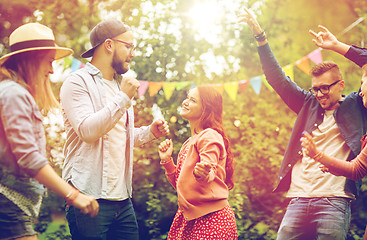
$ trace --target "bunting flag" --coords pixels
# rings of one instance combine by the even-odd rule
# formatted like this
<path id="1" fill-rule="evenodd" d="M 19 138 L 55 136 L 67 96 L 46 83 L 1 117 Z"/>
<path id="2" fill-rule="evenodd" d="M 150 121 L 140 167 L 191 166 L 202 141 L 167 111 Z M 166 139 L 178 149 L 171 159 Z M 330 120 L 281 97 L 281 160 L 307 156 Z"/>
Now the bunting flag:
<path id="1" fill-rule="evenodd" d="M 149 93 L 151 97 L 155 95 L 162 87 L 162 82 L 149 82 Z"/>
<path id="2" fill-rule="evenodd" d="M 72 56 L 69 56 L 62 59 L 63 62 L 64 60 L 64 72 L 67 68 L 68 70 L 71 66 L 71 64 L 73 59 Z"/>
<path id="3" fill-rule="evenodd" d="M 261 84 L 262 80 L 261 76 L 258 76 L 250 79 L 250 83 L 252 87 L 256 94 L 259 94 L 261 89 Z"/>
<path id="4" fill-rule="evenodd" d="M 322 61 L 322 57 L 321 50 L 323 49 L 319 48 L 315 50 L 307 55 L 307 57 L 311 60 L 316 64 L 321 63 Z"/>
<path id="5" fill-rule="evenodd" d="M 180 91 L 181 90 L 185 88 L 186 87 L 192 83 L 188 81 L 184 81 L 186 82 L 175 82 L 176 84 L 176 90 Z"/>
<path id="6" fill-rule="evenodd" d="M 211 84 L 211 86 L 218 90 L 221 95 L 223 95 L 224 89 L 224 85 L 222 84 Z"/>
<path id="7" fill-rule="evenodd" d="M 73 72 L 81 68 L 82 64 L 83 63 L 75 58 L 73 58 L 71 63 L 71 67 L 69 68 L 71 68 L 71 72 Z"/>
<path id="8" fill-rule="evenodd" d="M 176 83 L 174 82 L 164 82 L 162 87 L 165 94 L 166 100 L 169 100 L 171 97 L 176 87 Z"/>
<path id="9" fill-rule="evenodd" d="M 249 83 L 249 80 L 242 80 L 238 82 L 238 85 L 240 93 L 242 93 L 246 90 Z"/>
<path id="10" fill-rule="evenodd" d="M 237 96 L 239 85 L 239 83 L 237 82 L 231 82 L 227 83 L 224 83 L 224 88 L 226 92 L 229 96 L 231 99 L 231 100 L 235 101 Z"/>
<path id="11" fill-rule="evenodd" d="M 308 57 L 304 57 L 300 59 L 295 62 L 295 65 L 299 68 L 304 72 L 309 75 L 310 69 L 309 59 Z"/>
<path id="12" fill-rule="evenodd" d="M 138 91 L 138 95 L 140 99 L 143 95 L 144 97 L 144 95 L 148 88 L 149 84 L 149 82 L 147 81 L 139 81 L 140 85 L 140 86 L 137 91 Z"/>
<path id="13" fill-rule="evenodd" d="M 290 77 L 291 80 L 294 81 L 294 75 L 293 64 L 290 64 L 286 66 L 284 68 L 283 66 L 283 71 L 284 71 L 286 76 Z"/>
<path id="14" fill-rule="evenodd" d="M 249 84 L 250 84 L 256 94 L 260 94 L 262 82 L 270 91 L 274 91 L 272 87 L 267 82 L 264 75 L 254 77 L 249 80 L 245 79 L 240 81 L 229 82 L 223 83 L 217 83 L 209 84 L 218 90 L 221 94 L 226 93 L 232 101 L 235 101 L 238 93 L 243 93 L 247 88 Z M 193 88 L 196 86 L 193 82 L 188 81 L 178 82 L 160 82 L 140 81 L 140 86 L 137 91 L 139 98 L 145 95 L 146 91 L 149 89 L 150 96 L 154 96 L 162 88 L 166 99 L 169 100 L 172 96 L 175 90 L 179 91 L 184 89 L 188 87 Z M 289 76 L 294 82 L 294 65 L 304 72 L 309 75 L 310 67 L 309 59 L 316 64 L 322 62 L 321 48 L 318 48 L 305 56 L 298 60 L 294 63 L 289 64 L 282 68 L 286 76 Z M 69 69 L 71 73 L 72 72 L 84 67 L 85 65 L 80 61 L 72 56 L 68 56 L 62 60 L 61 68 L 63 67 L 64 75 Z"/>

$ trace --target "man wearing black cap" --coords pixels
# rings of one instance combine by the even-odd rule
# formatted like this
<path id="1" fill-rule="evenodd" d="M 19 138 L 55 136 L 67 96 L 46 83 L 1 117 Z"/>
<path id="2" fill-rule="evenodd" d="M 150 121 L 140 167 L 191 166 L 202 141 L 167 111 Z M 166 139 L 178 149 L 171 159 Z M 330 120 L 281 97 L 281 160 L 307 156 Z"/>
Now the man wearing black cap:
<path id="1" fill-rule="evenodd" d="M 134 114 L 131 101 L 139 85 L 139 81 L 130 77 L 124 77 L 120 84 L 114 78 L 114 74 L 125 74 L 129 69 L 129 63 L 135 55 L 134 39 L 133 34 L 128 26 L 119 20 L 108 20 L 100 23 L 91 30 L 90 37 L 92 48 L 81 55 L 86 58 L 92 57 L 91 63 L 87 63 L 85 67 L 69 75 L 63 84 L 60 92 L 61 102 L 64 113 L 64 121 L 67 137 L 64 149 L 65 159 L 62 175 L 65 180 L 70 183 L 81 192 L 94 196 L 100 204 L 99 214 L 92 219 L 71 206 L 66 209 L 66 215 L 71 233 L 74 239 L 138 239 L 138 226 L 131 201 L 132 185 L 133 147 L 168 134 L 168 124 L 163 120 L 156 120 L 149 126 L 134 128 Z"/>

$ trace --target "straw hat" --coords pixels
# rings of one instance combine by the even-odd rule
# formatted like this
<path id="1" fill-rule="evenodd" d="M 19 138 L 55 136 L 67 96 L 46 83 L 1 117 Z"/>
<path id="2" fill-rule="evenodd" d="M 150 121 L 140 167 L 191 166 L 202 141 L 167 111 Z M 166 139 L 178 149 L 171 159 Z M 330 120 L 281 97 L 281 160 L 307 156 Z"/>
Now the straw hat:
<path id="1" fill-rule="evenodd" d="M 9 54 L 7 54 L 0 58 L 0 66 L 10 57 L 16 54 L 29 51 L 38 50 L 56 50 L 55 60 L 63 58 L 72 54 L 73 50 L 72 49 L 60 47 L 56 45 L 54 35 L 51 29 L 41 24 L 37 23 L 29 23 L 21 26 L 14 30 L 9 37 L 9 44 L 11 51 Z"/>

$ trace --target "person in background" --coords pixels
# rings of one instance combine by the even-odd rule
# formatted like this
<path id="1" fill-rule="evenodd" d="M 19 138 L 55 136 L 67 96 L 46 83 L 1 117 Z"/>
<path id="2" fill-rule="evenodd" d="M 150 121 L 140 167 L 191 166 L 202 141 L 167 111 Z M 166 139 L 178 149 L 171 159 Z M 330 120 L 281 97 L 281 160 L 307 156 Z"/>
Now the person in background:
<path id="1" fill-rule="evenodd" d="M 87 63 L 85 67 L 70 74 L 66 79 L 61 88 L 60 94 L 67 137 L 64 148 L 65 160 L 62 174 L 64 179 L 80 191 L 91 195 L 98 200 L 100 207 L 99 214 L 93 218 L 87 216 L 72 206 L 66 208 L 66 216 L 73 239 L 139 239 L 138 225 L 131 200 L 132 194 L 133 148 L 160 137 L 167 135 L 169 131 L 166 121 L 159 119 L 154 121 L 151 125 L 138 128 L 134 128 L 134 113 L 132 105 L 132 99 L 139 85 L 139 81 L 130 77 L 125 77 L 119 82 L 113 78 L 115 74 L 121 75 L 129 71 L 129 63 L 135 55 L 134 38 L 131 29 L 124 23 L 119 20 L 105 20 L 96 25 L 89 34 L 92 47 L 81 56 L 87 58 L 92 57 L 91 62 Z"/>
<path id="2" fill-rule="evenodd" d="M 350 222 L 351 201 L 356 198 L 360 184 L 341 176 L 336 176 L 329 174 L 325 175 L 319 169 L 319 164 L 307 156 L 303 154 L 300 140 L 303 131 L 309 132 L 318 138 L 317 146 L 329 155 L 346 161 L 355 158 L 360 152 L 360 140 L 363 134 L 361 129 L 367 129 L 367 119 L 363 113 L 365 109 L 357 92 L 353 92 L 346 96 L 341 95 L 345 84 L 338 66 L 330 61 L 319 63 L 312 68 L 310 74 L 312 78 L 312 88 L 308 91 L 302 89 L 288 77 L 283 72 L 271 50 L 264 31 L 260 26 L 253 15 L 246 8 L 240 20 L 242 22 L 247 22 L 255 37 L 263 70 L 269 83 L 287 105 L 295 112 L 297 116 L 279 173 L 277 186 L 274 191 L 287 191 L 286 197 L 290 199 L 288 206 L 279 228 L 277 239 L 283 240 L 298 239 L 325 239 L 342 240 L 346 238 Z"/>
<path id="3" fill-rule="evenodd" d="M 177 159 L 177 165 L 175 165 L 171 156 L 173 151 L 173 145 L 171 140 L 167 139 L 159 145 L 159 155 L 161 159 L 161 164 L 165 169 L 166 175 L 168 180 L 177 191 L 179 208 L 174 219 L 169 232 L 168 239 L 198 239 L 225 240 L 237 239 L 237 231 L 235 217 L 233 211 L 229 205 L 228 200 L 228 194 L 234 185 L 233 179 L 234 165 L 233 154 L 232 156 L 229 140 L 224 130 L 222 117 L 223 113 L 222 95 L 214 88 L 210 86 L 198 86 L 190 90 L 187 98 L 183 101 L 180 115 L 189 121 L 191 130 L 191 136 L 182 146 Z"/>
<path id="4" fill-rule="evenodd" d="M 367 175 L 367 148 L 365 147 L 367 142 L 366 133 L 361 140 L 362 144 L 361 149 L 361 153 L 354 159 L 350 161 L 346 161 L 332 157 L 326 155 L 316 147 L 316 143 L 317 139 L 314 139 L 312 135 L 304 131 L 304 135 L 301 139 L 301 144 L 304 149 L 305 154 L 317 162 L 321 163 L 320 167 L 322 171 L 331 173 L 338 176 L 344 176 L 355 181 L 358 181 Z M 367 108 L 367 49 L 354 46 L 350 46 L 337 40 L 337 38 L 325 27 L 320 25 L 319 27 L 321 30 L 318 34 L 311 30 L 310 33 L 316 38 L 312 41 L 319 47 L 331 50 L 340 54 L 346 57 L 357 64 L 362 70 L 361 90 L 359 94 L 362 98 L 364 106 Z M 363 238 L 367 240 L 367 226 Z"/>
<path id="5" fill-rule="evenodd" d="M 46 157 L 46 142 L 45 133 L 42 123 L 42 116 L 41 112 L 46 113 L 52 108 L 59 106 L 50 87 L 49 74 L 53 73 L 52 64 L 54 60 L 63 58 L 73 53 L 71 49 L 59 47 L 55 44 L 55 39 L 51 29 L 39 23 L 29 23 L 21 26 L 13 31 L 9 37 L 10 53 L 0 58 L 0 194 L 0 239 L 38 239 L 37 235 L 32 226 L 34 220 L 39 214 L 42 198 L 45 193 L 45 186 L 66 199 L 67 203 L 79 209 L 84 214 L 88 214 L 92 217 L 97 215 L 99 206 L 97 201 L 92 197 L 83 194 L 64 181 L 50 166 Z"/>

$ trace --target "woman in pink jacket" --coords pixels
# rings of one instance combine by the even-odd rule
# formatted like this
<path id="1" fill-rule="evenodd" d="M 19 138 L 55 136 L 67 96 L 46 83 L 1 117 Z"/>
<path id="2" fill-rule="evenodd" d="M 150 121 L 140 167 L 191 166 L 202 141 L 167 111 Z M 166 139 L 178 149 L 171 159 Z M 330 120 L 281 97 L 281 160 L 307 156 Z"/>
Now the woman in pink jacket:
<path id="1" fill-rule="evenodd" d="M 234 213 L 228 202 L 228 193 L 233 187 L 233 173 L 234 171 L 233 160 L 228 138 L 225 133 L 222 119 L 223 107 L 221 94 L 214 88 L 209 86 L 198 86 L 190 90 L 187 98 L 183 101 L 182 108 L 180 115 L 189 121 L 191 128 L 191 137 L 185 141 L 179 153 L 176 166 L 171 156 L 173 151 L 173 145 L 171 140 L 165 140 L 159 146 L 159 153 L 161 160 L 161 164 L 165 168 L 167 179 L 177 191 L 179 208 L 174 219 L 169 232 L 168 239 L 237 239 L 237 231 Z"/>

